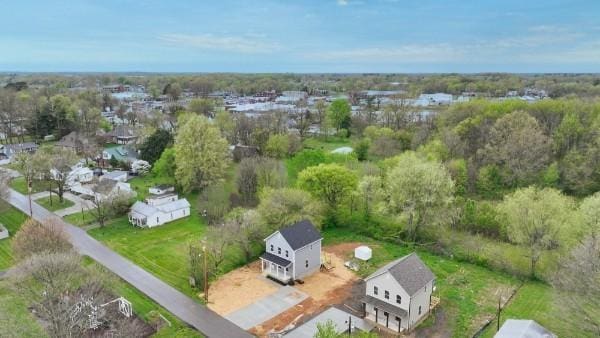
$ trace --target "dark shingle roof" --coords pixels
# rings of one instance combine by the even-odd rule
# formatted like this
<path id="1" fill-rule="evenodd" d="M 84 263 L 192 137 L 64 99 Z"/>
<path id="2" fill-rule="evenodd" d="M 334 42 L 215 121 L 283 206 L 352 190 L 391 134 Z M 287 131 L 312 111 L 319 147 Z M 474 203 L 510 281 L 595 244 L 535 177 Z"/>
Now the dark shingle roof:
<path id="1" fill-rule="evenodd" d="M 408 313 L 407 311 L 401 308 L 394 305 L 373 297 L 368 295 L 366 295 L 362 298 L 363 302 L 371 304 L 378 308 L 390 313 L 403 317 L 407 315 Z"/>
<path id="2" fill-rule="evenodd" d="M 303 220 L 299 222 L 287 227 L 281 229 L 280 232 L 285 239 L 294 251 L 316 241 L 322 239 L 322 237 L 320 233 L 310 221 L 306 220 Z"/>
<path id="3" fill-rule="evenodd" d="M 289 266 L 292 262 L 283 258 L 267 252 L 265 252 L 260 256 L 261 258 L 274 263 L 280 266 L 285 267 Z"/>
<path id="4" fill-rule="evenodd" d="M 367 278 L 367 280 L 380 275 L 388 271 L 394 278 L 405 290 L 411 297 L 413 295 L 436 277 L 434 275 L 431 271 L 421 260 L 416 253 L 412 253 L 392 262 L 381 268 Z"/>

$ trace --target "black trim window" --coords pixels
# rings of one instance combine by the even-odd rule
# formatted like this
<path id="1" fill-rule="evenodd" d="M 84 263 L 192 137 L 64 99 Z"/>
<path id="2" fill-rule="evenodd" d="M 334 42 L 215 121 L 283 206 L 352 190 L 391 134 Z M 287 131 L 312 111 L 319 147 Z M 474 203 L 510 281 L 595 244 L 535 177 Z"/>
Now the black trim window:
<path id="1" fill-rule="evenodd" d="M 401 297 L 402 296 L 398 295 L 396 297 L 396 303 L 401 304 Z"/>
<path id="2" fill-rule="evenodd" d="M 274 250 L 274 246 L 272 243 L 270 246 L 270 251 L 273 252 Z"/>
<path id="3" fill-rule="evenodd" d="M 281 249 L 282 248 L 278 247 L 278 254 L 281 255 Z"/>
<path id="4" fill-rule="evenodd" d="M 289 257 L 289 252 L 287 249 L 285 252 L 285 256 L 288 257 Z"/>
<path id="5" fill-rule="evenodd" d="M 378 295 L 378 287 L 376 286 L 374 286 L 374 295 Z"/>
<path id="6" fill-rule="evenodd" d="M 389 293 L 388 289 L 387 291 L 386 289 L 384 292 L 384 297 L 385 299 L 389 299 L 390 298 Z"/>
<path id="7" fill-rule="evenodd" d="M 422 312 L 422 306 L 419 306 L 418 311 L 419 316 Z"/>
<path id="8" fill-rule="evenodd" d="M 309 266 L 309 262 L 307 259 L 305 262 L 305 267 L 308 268 Z"/>

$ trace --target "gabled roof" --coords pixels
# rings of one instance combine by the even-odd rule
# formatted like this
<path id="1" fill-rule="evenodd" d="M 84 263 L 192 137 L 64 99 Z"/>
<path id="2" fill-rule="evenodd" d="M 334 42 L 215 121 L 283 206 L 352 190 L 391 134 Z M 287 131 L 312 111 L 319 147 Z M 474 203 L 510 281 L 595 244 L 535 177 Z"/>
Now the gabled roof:
<path id="1" fill-rule="evenodd" d="M 183 199 L 179 199 L 175 201 L 156 206 L 157 209 L 163 212 L 167 213 L 186 208 L 190 208 L 190 204 L 184 197 Z"/>
<path id="2" fill-rule="evenodd" d="M 366 278 L 368 280 L 376 277 L 388 272 L 404 289 L 411 297 L 413 295 L 436 277 L 434 275 L 431 271 L 421 260 L 416 253 L 411 253 L 384 266 Z"/>
<path id="3" fill-rule="evenodd" d="M 495 334 L 494 338 L 556 338 L 557 336 L 540 325 L 536 322 L 532 320 L 522 320 L 508 319 L 502 326 L 499 331 Z"/>
<path id="4" fill-rule="evenodd" d="M 293 250 L 299 249 L 309 244 L 322 239 L 321 235 L 314 225 L 308 220 L 303 220 L 294 224 L 281 229 L 279 231 L 284 238 L 288 243 Z"/>
<path id="5" fill-rule="evenodd" d="M 139 201 L 137 201 L 132 205 L 131 210 L 131 212 L 134 212 L 143 215 L 147 217 L 154 215 L 158 210 L 158 209 L 154 207 Z"/>

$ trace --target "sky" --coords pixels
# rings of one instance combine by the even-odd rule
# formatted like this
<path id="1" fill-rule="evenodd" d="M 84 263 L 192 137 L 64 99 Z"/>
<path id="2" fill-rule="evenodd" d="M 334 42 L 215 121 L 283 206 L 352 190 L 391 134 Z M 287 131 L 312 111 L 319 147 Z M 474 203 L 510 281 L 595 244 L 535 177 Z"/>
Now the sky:
<path id="1" fill-rule="evenodd" d="M 377 73 L 520 72 L 600 72 L 600 0 L 336 0 L 213 0 L 62 0 L 0 0 L 0 71 L 61 72 L 77 71 L 94 72 L 212 72 Z"/>

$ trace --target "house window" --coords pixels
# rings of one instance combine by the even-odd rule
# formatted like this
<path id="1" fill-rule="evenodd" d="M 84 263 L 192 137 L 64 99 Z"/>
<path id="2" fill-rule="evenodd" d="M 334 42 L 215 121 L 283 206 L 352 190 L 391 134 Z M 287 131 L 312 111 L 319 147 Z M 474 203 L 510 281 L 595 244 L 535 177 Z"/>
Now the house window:
<path id="1" fill-rule="evenodd" d="M 422 306 L 419 306 L 418 310 L 418 314 L 420 315 L 422 311 Z"/>
<path id="2" fill-rule="evenodd" d="M 274 250 L 274 245 L 271 244 L 270 247 L 270 251 L 273 252 Z"/>
<path id="3" fill-rule="evenodd" d="M 278 247 L 278 255 L 281 255 L 281 249 L 282 248 Z"/>
<path id="4" fill-rule="evenodd" d="M 156 220 L 157 224 L 159 221 L 159 217 L 157 217 Z"/>
<path id="5" fill-rule="evenodd" d="M 374 295 L 378 295 L 378 287 L 376 286 L 374 286 Z"/>
<path id="6" fill-rule="evenodd" d="M 289 252 L 287 249 L 285 252 L 285 256 L 288 257 L 289 257 Z"/>
<path id="7" fill-rule="evenodd" d="M 307 269 L 309 265 L 309 261 L 307 259 L 305 262 L 305 266 Z"/>
<path id="8" fill-rule="evenodd" d="M 289 270 L 288 266 L 287 268 L 286 266 L 285 271 L 288 272 Z"/>
<path id="9" fill-rule="evenodd" d="M 426 293 L 427 289 L 427 287 L 426 285 L 424 290 L 425 290 Z"/>
<path id="10" fill-rule="evenodd" d="M 384 293 L 384 295 L 385 299 L 389 299 L 389 291 L 385 290 Z"/>
<path id="11" fill-rule="evenodd" d="M 396 302 L 399 304 L 401 304 L 401 297 L 402 296 L 398 295 L 396 297 Z"/>

